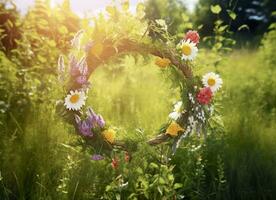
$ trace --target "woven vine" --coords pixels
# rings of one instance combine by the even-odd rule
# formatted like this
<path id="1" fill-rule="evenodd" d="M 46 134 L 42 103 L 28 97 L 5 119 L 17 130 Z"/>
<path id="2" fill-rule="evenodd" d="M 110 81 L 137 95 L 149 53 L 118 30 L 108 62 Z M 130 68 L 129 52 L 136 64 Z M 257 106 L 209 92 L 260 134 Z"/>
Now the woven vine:
<path id="1" fill-rule="evenodd" d="M 97 68 L 107 63 L 111 63 L 116 58 L 128 54 L 139 54 L 145 56 L 151 56 L 157 59 L 155 64 L 162 68 L 170 68 L 180 74 L 178 82 L 181 88 L 181 109 L 176 117 L 170 118 L 164 127 L 162 127 L 155 137 L 146 142 L 150 145 L 155 145 L 166 143 L 172 145 L 172 154 L 177 148 L 181 140 L 193 133 L 206 133 L 208 126 L 208 119 L 212 114 L 212 108 L 213 96 L 217 90 L 221 87 L 222 81 L 216 73 L 209 73 L 204 76 L 202 80 L 197 76 L 192 75 L 193 61 L 195 58 L 199 41 L 199 34 L 195 31 L 190 31 L 177 43 L 168 36 L 165 23 L 158 21 L 155 23 L 148 23 L 144 33 L 134 37 L 125 33 L 121 34 L 119 29 L 115 34 L 110 35 L 103 29 L 98 28 L 99 22 L 91 32 L 82 31 L 78 32 L 72 41 L 72 48 L 73 50 L 66 60 L 62 55 L 58 61 L 59 79 L 64 82 L 64 90 L 66 94 L 65 100 L 59 102 L 57 108 L 58 113 L 70 124 L 74 126 L 77 134 L 80 136 L 86 148 L 91 148 L 94 154 L 94 159 L 98 160 L 102 158 L 104 154 L 109 156 L 113 149 L 119 149 L 128 152 L 133 144 L 129 141 L 121 141 L 117 140 L 115 131 L 109 129 L 101 115 L 96 114 L 90 107 L 86 115 L 84 111 L 85 98 L 88 94 L 89 88 L 89 78 Z M 112 23 L 119 26 L 123 21 L 119 19 Z M 157 40 L 149 36 L 149 33 L 161 37 Z M 69 68 L 66 68 L 65 59 L 68 63 Z M 102 37 L 95 37 L 98 35 L 102 35 Z"/>

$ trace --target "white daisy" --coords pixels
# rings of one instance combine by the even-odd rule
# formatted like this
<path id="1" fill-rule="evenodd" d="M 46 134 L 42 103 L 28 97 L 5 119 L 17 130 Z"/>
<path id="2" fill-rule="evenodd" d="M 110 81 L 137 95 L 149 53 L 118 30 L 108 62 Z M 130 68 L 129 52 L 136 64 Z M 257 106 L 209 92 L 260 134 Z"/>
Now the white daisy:
<path id="1" fill-rule="evenodd" d="M 188 38 L 188 40 L 182 40 L 179 46 L 182 54 L 182 60 L 190 60 L 190 61 L 194 60 L 197 55 L 198 51 L 198 49 L 195 43 L 191 42 Z"/>
<path id="2" fill-rule="evenodd" d="M 174 111 L 169 114 L 169 118 L 176 121 L 181 115 L 182 107 L 183 104 L 182 101 L 177 102 L 174 106 Z"/>
<path id="3" fill-rule="evenodd" d="M 214 92 L 218 91 L 222 86 L 223 82 L 219 75 L 213 72 L 212 72 L 205 74 L 202 79 L 203 85 L 206 87 L 210 87 L 210 90 L 211 88 L 212 92 Z"/>
<path id="4" fill-rule="evenodd" d="M 83 91 L 79 91 L 77 90 L 75 91 L 70 91 L 70 94 L 67 95 L 65 99 L 65 103 L 64 104 L 68 110 L 80 110 L 81 108 L 85 103 L 86 97 L 84 92 Z"/>

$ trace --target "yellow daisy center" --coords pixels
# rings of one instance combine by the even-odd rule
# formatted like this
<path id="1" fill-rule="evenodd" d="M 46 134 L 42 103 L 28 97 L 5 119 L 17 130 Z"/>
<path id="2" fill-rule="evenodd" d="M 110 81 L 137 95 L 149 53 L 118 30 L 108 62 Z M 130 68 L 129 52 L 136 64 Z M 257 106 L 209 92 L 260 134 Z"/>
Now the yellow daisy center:
<path id="1" fill-rule="evenodd" d="M 191 55 L 192 51 L 192 49 L 190 45 L 188 44 L 183 44 L 182 49 L 182 53 L 187 56 Z"/>
<path id="2" fill-rule="evenodd" d="M 80 98 L 79 94 L 75 94 L 70 97 L 70 102 L 73 103 L 77 103 L 78 102 Z"/>
<path id="3" fill-rule="evenodd" d="M 207 81 L 209 86 L 214 86 L 216 84 L 216 80 L 213 78 L 209 78 L 208 81 Z"/>

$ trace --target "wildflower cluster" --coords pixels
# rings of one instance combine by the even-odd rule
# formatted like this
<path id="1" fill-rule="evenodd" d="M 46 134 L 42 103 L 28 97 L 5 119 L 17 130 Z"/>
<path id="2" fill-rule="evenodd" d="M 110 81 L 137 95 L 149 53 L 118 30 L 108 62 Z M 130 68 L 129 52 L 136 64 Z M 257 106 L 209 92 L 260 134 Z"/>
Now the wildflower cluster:
<path id="1" fill-rule="evenodd" d="M 105 121 L 101 115 L 95 113 L 92 108 L 88 108 L 84 115 L 82 110 L 85 105 L 90 84 L 88 80 L 92 72 L 91 68 L 88 64 L 87 59 L 92 57 L 97 63 L 101 59 L 106 47 L 103 42 L 95 41 L 90 40 L 81 46 L 81 38 L 84 32 L 80 31 L 74 38 L 72 42 L 73 47 L 78 50 L 76 54 L 71 54 L 69 58 L 69 70 L 67 70 L 69 75 L 69 83 L 71 90 L 69 90 L 67 95 L 64 99 L 63 103 L 67 111 L 72 113 L 74 117 L 74 124 L 80 136 L 91 144 L 94 142 L 101 143 L 100 148 L 94 150 L 95 154 L 90 159 L 97 161 L 105 159 L 101 149 L 107 146 L 113 148 L 118 145 L 116 138 L 116 130 L 107 126 Z M 177 102 L 174 106 L 174 111 L 168 115 L 169 120 L 165 128 L 159 133 L 170 138 L 176 138 L 177 144 L 185 137 L 189 136 L 194 131 L 199 134 L 211 113 L 211 105 L 214 94 L 222 87 L 222 79 L 213 72 L 205 74 L 202 78 L 202 83 L 194 86 L 188 90 L 188 93 L 180 96 L 187 96 L 188 103 L 184 103 L 183 99 Z M 196 58 L 198 51 L 198 46 L 200 38 L 196 31 L 188 31 L 183 38 L 175 48 L 176 52 L 181 63 L 187 66 L 191 69 L 190 63 Z M 176 64 L 170 56 L 156 57 L 155 64 L 162 69 L 170 67 L 175 67 Z M 64 80 L 66 69 L 64 62 L 64 58 L 60 56 L 58 63 L 59 74 L 60 80 Z M 115 170 L 119 164 L 118 158 L 114 156 L 111 163 Z M 125 160 L 130 161 L 130 154 L 124 148 L 125 154 Z"/>
<path id="2" fill-rule="evenodd" d="M 195 85 L 192 91 L 187 94 L 190 109 L 185 111 L 184 106 L 185 108 L 183 101 L 178 101 L 174 106 L 174 111 L 168 115 L 171 121 L 166 130 L 166 134 L 170 135 L 171 137 L 175 137 L 180 135 L 180 139 L 178 142 L 182 139 L 190 134 L 195 130 L 199 134 L 204 124 L 206 123 L 207 117 L 211 115 L 211 103 L 214 95 L 221 87 L 223 82 L 219 75 L 213 72 L 203 75 L 201 85 Z M 188 61 L 192 61 L 196 58 L 198 51 L 198 46 L 200 39 L 199 34 L 195 31 L 188 31 L 180 42 L 177 46 L 178 51 L 181 53 L 181 58 L 184 62 Z M 163 68 L 166 58 L 157 58 L 156 63 L 159 67 Z M 184 123 L 182 119 L 186 114 L 187 118 Z"/>

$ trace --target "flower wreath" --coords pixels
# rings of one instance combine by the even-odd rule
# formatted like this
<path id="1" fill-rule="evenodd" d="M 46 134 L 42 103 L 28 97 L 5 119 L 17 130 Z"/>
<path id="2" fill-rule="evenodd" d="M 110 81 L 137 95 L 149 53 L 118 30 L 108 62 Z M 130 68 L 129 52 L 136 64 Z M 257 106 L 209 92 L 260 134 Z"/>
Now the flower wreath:
<path id="1" fill-rule="evenodd" d="M 125 151 L 129 159 L 129 155 L 128 145 L 127 141 L 118 141 L 116 138 L 116 131 L 107 125 L 105 121 L 101 115 L 96 113 L 91 107 L 84 110 L 86 98 L 90 87 L 89 78 L 92 73 L 97 67 L 111 59 L 122 54 L 129 53 L 138 53 L 144 55 L 150 54 L 156 57 L 155 64 L 161 68 L 170 68 L 179 72 L 182 78 L 179 82 L 181 90 L 181 100 L 175 104 L 173 112 L 169 114 L 169 119 L 165 126 L 161 128 L 159 134 L 154 138 L 146 142 L 150 145 L 155 145 L 170 141 L 172 146 L 172 153 L 174 153 L 182 140 L 193 133 L 206 133 L 208 126 L 208 120 L 213 113 L 213 97 L 222 85 L 222 80 L 218 74 L 211 72 L 205 74 L 202 78 L 193 75 L 192 71 L 193 65 L 193 61 L 197 56 L 200 37 L 196 31 L 188 31 L 180 42 L 176 45 L 169 45 L 164 42 L 155 42 L 143 33 L 143 39 L 136 40 L 132 38 L 123 37 L 109 38 L 108 35 L 103 39 L 99 40 L 93 38 L 93 34 L 90 33 L 88 39 L 83 39 L 86 32 L 80 30 L 72 41 L 73 50 L 68 59 L 68 70 L 66 70 L 65 60 L 63 56 L 60 56 L 58 62 L 59 79 L 65 83 L 65 88 L 66 94 L 64 98 L 58 105 L 57 109 L 62 116 L 71 124 L 75 127 L 77 134 L 81 137 L 83 142 L 91 149 L 93 160 L 103 160 L 105 155 L 111 155 L 112 150 L 117 149 Z M 159 20 L 157 24 L 162 25 Z M 114 159 L 112 164 L 116 165 Z"/>

